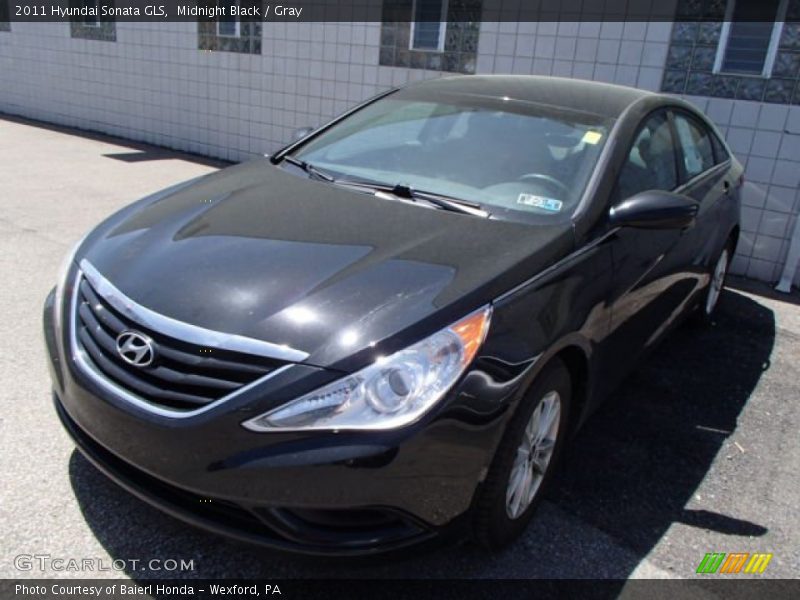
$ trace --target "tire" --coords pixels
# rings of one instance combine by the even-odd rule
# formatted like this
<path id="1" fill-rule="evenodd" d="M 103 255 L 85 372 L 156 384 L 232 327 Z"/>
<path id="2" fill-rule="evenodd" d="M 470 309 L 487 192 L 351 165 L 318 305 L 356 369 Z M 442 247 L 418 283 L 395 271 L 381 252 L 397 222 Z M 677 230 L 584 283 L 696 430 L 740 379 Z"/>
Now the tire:
<path id="1" fill-rule="evenodd" d="M 572 395 L 572 384 L 569 372 L 562 361 L 557 358 L 551 361 L 538 376 L 521 402 L 508 424 L 485 481 L 481 488 L 475 505 L 474 536 L 481 545 L 490 550 L 497 550 L 509 544 L 523 532 L 532 518 L 551 479 L 565 442 Z M 523 461 L 524 452 L 523 443 L 531 438 L 525 438 L 526 432 L 534 431 L 534 414 L 538 413 L 540 418 L 547 414 L 548 407 L 556 403 L 559 407 L 558 415 L 554 419 L 554 441 L 549 459 L 543 462 L 542 452 L 536 453 L 538 461 Z M 529 464 L 532 498 L 526 503 L 526 494 L 519 493 L 515 495 L 511 489 L 522 492 L 520 473 L 524 473 Z M 512 475 L 518 485 L 512 485 Z M 519 500 L 519 506 L 515 506 L 515 500 Z M 544 439 L 552 438 L 551 434 Z"/>
<path id="2" fill-rule="evenodd" d="M 733 253 L 733 245 L 730 240 L 722 250 L 715 261 L 710 274 L 711 278 L 707 287 L 702 296 L 702 300 L 697 311 L 697 321 L 702 325 L 710 325 L 713 321 L 718 304 L 719 298 L 725 285 Z"/>

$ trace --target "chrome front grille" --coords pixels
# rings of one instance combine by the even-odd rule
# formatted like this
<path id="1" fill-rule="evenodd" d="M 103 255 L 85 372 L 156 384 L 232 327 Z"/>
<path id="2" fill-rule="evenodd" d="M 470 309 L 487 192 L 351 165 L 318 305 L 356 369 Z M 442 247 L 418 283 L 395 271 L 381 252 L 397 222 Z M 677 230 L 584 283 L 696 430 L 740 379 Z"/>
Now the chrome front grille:
<path id="1" fill-rule="evenodd" d="M 108 300 L 93 286 L 82 272 L 77 279 L 72 310 L 75 311 L 73 340 L 83 352 L 82 358 L 100 376 L 150 405 L 173 411 L 194 411 L 236 393 L 244 387 L 290 364 L 284 360 L 197 344 L 166 335 L 133 319 Z M 124 360 L 117 349 L 117 338 L 123 331 L 136 331 L 153 340 L 156 360 L 146 367 L 135 366 Z M 121 294 L 114 288 L 117 299 Z M 225 334 L 219 334 L 221 339 L 225 339 Z"/>

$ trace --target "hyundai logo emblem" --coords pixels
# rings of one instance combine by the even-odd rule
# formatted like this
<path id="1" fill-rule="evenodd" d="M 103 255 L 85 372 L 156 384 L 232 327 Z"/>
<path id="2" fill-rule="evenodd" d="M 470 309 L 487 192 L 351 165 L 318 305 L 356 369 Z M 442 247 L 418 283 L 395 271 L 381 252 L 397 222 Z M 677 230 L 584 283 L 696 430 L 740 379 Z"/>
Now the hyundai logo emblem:
<path id="1" fill-rule="evenodd" d="M 153 341 L 147 336 L 141 333 L 130 330 L 126 330 L 119 334 L 116 339 L 116 346 L 119 354 L 125 362 L 137 367 L 146 367 L 152 364 L 155 358 L 155 346 Z"/>

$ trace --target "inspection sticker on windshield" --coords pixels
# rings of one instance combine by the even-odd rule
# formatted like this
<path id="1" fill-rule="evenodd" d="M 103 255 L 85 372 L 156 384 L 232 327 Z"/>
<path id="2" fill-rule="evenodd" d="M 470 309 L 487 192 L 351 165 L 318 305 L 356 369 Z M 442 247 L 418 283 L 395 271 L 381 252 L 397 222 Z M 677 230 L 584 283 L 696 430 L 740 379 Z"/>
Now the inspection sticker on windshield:
<path id="1" fill-rule="evenodd" d="M 586 131 L 582 139 L 582 141 L 588 144 L 595 145 L 601 140 L 602 134 L 598 132 L 594 131 Z"/>
<path id="2" fill-rule="evenodd" d="M 522 193 L 518 195 L 517 203 L 542 209 L 551 212 L 560 212 L 563 205 L 563 202 L 559 200 L 531 194 Z"/>

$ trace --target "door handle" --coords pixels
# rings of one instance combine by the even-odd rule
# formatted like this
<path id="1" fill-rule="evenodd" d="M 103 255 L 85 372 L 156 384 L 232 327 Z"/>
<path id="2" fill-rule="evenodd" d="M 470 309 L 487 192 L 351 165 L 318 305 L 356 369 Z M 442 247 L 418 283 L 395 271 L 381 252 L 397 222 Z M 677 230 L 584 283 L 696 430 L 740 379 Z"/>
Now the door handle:
<path id="1" fill-rule="evenodd" d="M 730 182 L 726 180 L 724 180 L 723 185 L 724 193 L 727 195 L 729 195 L 731 187 Z"/>

